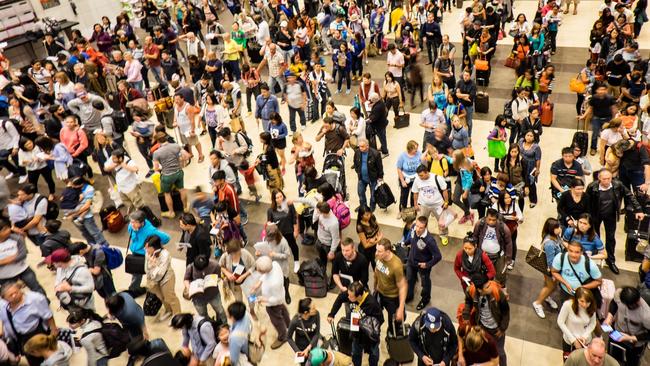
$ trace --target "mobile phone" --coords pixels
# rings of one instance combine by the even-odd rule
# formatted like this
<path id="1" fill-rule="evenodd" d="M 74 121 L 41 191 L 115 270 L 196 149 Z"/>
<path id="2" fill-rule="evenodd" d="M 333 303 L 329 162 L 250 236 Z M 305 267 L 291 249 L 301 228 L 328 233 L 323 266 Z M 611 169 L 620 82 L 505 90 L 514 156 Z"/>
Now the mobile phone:
<path id="1" fill-rule="evenodd" d="M 605 324 L 602 324 L 601 327 L 602 331 L 608 333 L 612 332 L 613 330 L 614 329 L 610 326 Z"/>
<path id="2" fill-rule="evenodd" d="M 623 335 L 619 332 L 615 330 L 611 331 L 613 332 L 610 332 L 609 337 L 615 341 L 619 341 L 622 339 Z"/>

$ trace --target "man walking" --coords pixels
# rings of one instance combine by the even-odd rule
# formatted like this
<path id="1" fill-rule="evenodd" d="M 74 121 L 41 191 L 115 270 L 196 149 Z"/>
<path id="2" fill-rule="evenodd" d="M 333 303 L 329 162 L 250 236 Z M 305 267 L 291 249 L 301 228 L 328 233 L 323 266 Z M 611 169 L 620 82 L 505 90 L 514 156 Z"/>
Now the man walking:
<path id="1" fill-rule="evenodd" d="M 358 183 L 357 188 L 360 206 L 367 206 L 366 191 L 370 186 L 370 210 L 374 211 L 376 207 L 374 192 L 377 185 L 383 178 L 383 170 L 382 157 L 378 150 L 370 147 L 368 140 L 363 138 L 358 140 L 358 147 L 354 153 L 354 168 L 358 176 Z"/>
<path id="2" fill-rule="evenodd" d="M 442 258 L 441 254 L 434 238 L 427 230 L 428 224 L 428 217 L 424 216 L 419 216 L 415 223 L 415 235 L 410 238 L 410 248 L 407 264 L 407 271 L 408 289 L 406 302 L 410 302 L 414 296 L 414 288 L 419 274 L 422 288 L 421 293 L 421 299 L 416 308 L 419 311 L 428 305 L 431 297 L 431 270 Z"/>
<path id="3" fill-rule="evenodd" d="M 411 191 L 413 195 L 414 206 L 419 215 L 428 218 L 431 214 L 438 220 L 443 210 L 447 208 L 449 199 L 448 195 L 447 186 L 445 179 L 429 172 L 429 170 L 425 165 L 421 165 L 416 169 L 417 175 L 414 181 Z M 443 246 L 448 245 L 448 228 L 439 225 L 440 238 Z"/>

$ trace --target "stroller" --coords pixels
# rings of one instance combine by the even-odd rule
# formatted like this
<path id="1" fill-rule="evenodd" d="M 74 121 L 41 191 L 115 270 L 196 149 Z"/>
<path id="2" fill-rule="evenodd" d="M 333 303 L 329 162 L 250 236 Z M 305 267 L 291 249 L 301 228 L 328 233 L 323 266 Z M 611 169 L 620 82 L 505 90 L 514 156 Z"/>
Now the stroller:
<path id="1" fill-rule="evenodd" d="M 322 175 L 329 184 L 333 187 L 335 192 L 347 196 L 347 193 L 345 181 L 345 176 L 344 157 L 340 157 L 335 153 L 329 153 L 325 155 Z"/>

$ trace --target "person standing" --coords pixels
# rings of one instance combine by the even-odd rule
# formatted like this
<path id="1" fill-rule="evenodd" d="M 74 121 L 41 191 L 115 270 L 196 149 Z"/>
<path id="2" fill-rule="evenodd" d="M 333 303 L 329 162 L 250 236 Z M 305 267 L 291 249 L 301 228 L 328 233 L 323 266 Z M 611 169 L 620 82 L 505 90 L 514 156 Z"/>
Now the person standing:
<path id="1" fill-rule="evenodd" d="M 464 320 L 469 321 L 472 313 L 474 313 L 474 323 L 480 326 L 486 332 L 494 337 L 497 343 L 497 347 L 499 356 L 499 366 L 507 366 L 507 357 L 505 351 L 505 333 L 509 325 L 510 317 L 510 309 L 507 296 L 497 283 L 488 280 L 487 276 L 477 272 L 471 279 L 472 283 L 465 292 L 465 305 L 462 314 Z"/>
<path id="2" fill-rule="evenodd" d="M 265 305 L 267 313 L 277 333 L 277 340 L 270 345 L 271 349 L 277 349 L 289 340 L 287 331 L 290 324 L 290 317 L 285 302 L 284 296 L 285 292 L 284 285 L 284 277 L 280 264 L 271 260 L 269 256 L 262 256 L 257 259 L 256 264 L 257 271 L 261 274 L 260 279 L 254 287 L 252 293 L 261 287 L 261 296 L 256 300 L 261 302 Z"/>
<path id="3" fill-rule="evenodd" d="M 154 235 L 146 239 L 145 244 L 145 271 L 147 282 L 147 290 L 158 297 L 162 302 L 164 306 L 164 312 L 158 314 L 155 321 L 162 322 L 181 312 L 180 302 L 174 291 L 175 281 L 175 273 L 171 265 L 171 255 L 162 245 L 160 237 Z"/>
<path id="4" fill-rule="evenodd" d="M 615 330 L 622 334 L 622 337 L 617 341 L 610 336 L 609 341 L 610 342 L 609 353 L 627 366 L 637 366 L 642 364 L 643 355 L 647 344 L 650 339 L 650 306 L 641 298 L 639 290 L 634 287 L 622 287 L 615 292 L 614 299 L 610 304 L 607 316 L 602 324 L 611 326 Z M 623 358 L 616 357 L 615 352 L 619 352 L 624 349 Z"/>
<path id="5" fill-rule="evenodd" d="M 564 354 L 565 361 L 570 352 L 576 349 L 585 348 L 591 341 L 598 321 L 596 314 L 597 309 L 593 295 L 590 290 L 583 288 L 578 288 L 572 298 L 564 302 L 558 316 L 557 323 L 562 331 L 563 335 L 562 349 Z"/>
<path id="6" fill-rule="evenodd" d="M 262 123 L 262 127 L 264 132 L 268 132 L 272 113 L 279 113 L 279 104 L 276 96 L 271 93 L 270 89 L 268 84 L 262 83 L 260 85 L 260 94 L 256 98 L 256 106 L 255 117 L 257 121 L 259 127 L 260 122 Z"/>
<path id="7" fill-rule="evenodd" d="M 624 201 L 626 210 L 633 211 L 635 215 L 635 219 L 641 221 L 645 216 L 640 205 L 632 193 L 618 180 L 612 179 L 612 173 L 608 169 L 604 168 L 598 172 L 598 179 L 588 185 L 586 190 L 586 194 L 589 205 L 589 212 L 594 220 L 594 229 L 599 237 L 601 222 L 604 226 L 605 232 L 605 243 L 607 254 L 605 261 L 611 271 L 615 274 L 619 274 L 619 270 L 615 262 L 615 252 L 616 240 L 615 236 L 617 223 L 619 216 L 622 201 Z"/>
<path id="8" fill-rule="evenodd" d="M 183 281 L 185 290 L 189 295 L 189 289 L 192 282 L 196 280 L 203 280 L 208 276 L 215 275 L 219 276 L 221 272 L 217 259 L 210 259 L 210 255 L 200 254 L 194 258 L 193 262 L 187 265 L 185 272 Z M 204 292 L 195 294 L 191 296 L 191 300 L 198 314 L 204 317 L 208 317 L 208 303 L 216 314 L 218 319 L 224 319 L 226 318 L 221 299 L 220 293 L 217 287 L 209 287 L 204 289 Z"/>
<path id="9" fill-rule="evenodd" d="M 180 195 L 184 208 L 187 207 L 187 195 L 184 186 L 184 173 L 182 167 L 184 162 L 190 159 L 191 155 L 177 144 L 169 142 L 168 137 L 165 133 L 158 133 L 155 140 L 161 145 L 153 154 L 154 170 L 159 171 L 161 175 L 160 181 L 161 183 L 161 191 L 164 195 L 168 211 L 161 213 L 161 216 L 171 219 L 175 217 L 171 192 L 175 189 L 180 190 Z M 179 97 L 180 101 L 183 98 Z"/>
<path id="10" fill-rule="evenodd" d="M 603 83 L 596 83 L 593 88 L 594 91 L 592 97 L 589 101 L 586 109 L 583 114 L 576 117 L 580 120 L 585 120 L 589 117 L 591 117 L 592 136 L 591 138 L 590 155 L 596 155 L 598 144 L 598 140 L 603 125 L 611 120 L 617 112 L 616 99 L 608 93 L 607 85 Z"/>
<path id="11" fill-rule="evenodd" d="M 480 220 L 475 226 L 473 232 L 473 238 L 481 249 L 486 253 L 493 264 L 496 271 L 496 280 L 502 287 L 506 288 L 506 273 L 504 269 L 511 260 L 513 247 L 510 231 L 507 226 L 499 217 L 498 211 L 492 208 L 488 208 L 485 217 Z"/>
<path id="12" fill-rule="evenodd" d="M 551 179 L 551 189 L 553 197 L 559 202 L 563 192 L 568 191 L 571 186 L 574 179 L 578 179 L 582 180 L 584 174 L 581 166 L 575 159 L 572 147 L 564 147 L 561 152 L 562 158 L 553 162 L 550 169 Z"/>
<path id="13" fill-rule="evenodd" d="M 368 97 L 368 105 L 370 108 L 366 122 L 366 126 L 371 128 L 374 133 L 371 137 L 367 132 L 365 137 L 370 140 L 376 146 L 375 137 L 376 135 L 381 145 L 382 158 L 389 156 L 386 134 L 386 128 L 388 124 L 388 110 L 384 101 L 379 95 L 373 91 L 371 91 Z"/>
<path id="14" fill-rule="evenodd" d="M 179 93 L 174 95 L 174 120 L 173 127 L 178 130 L 178 136 L 182 145 L 186 146 L 191 158 L 191 147 L 195 147 L 198 154 L 198 162 L 202 163 L 204 159 L 202 148 L 196 128 L 196 123 L 197 107 L 190 101 L 186 101 L 183 95 Z"/>
<path id="15" fill-rule="evenodd" d="M 301 130 L 304 130 L 306 126 L 306 118 L 305 111 L 307 107 L 307 91 L 305 85 L 301 82 L 297 82 L 297 75 L 288 71 L 287 76 L 287 84 L 284 86 L 283 97 L 289 108 L 289 121 L 291 132 L 295 133 L 297 129 L 296 124 L 296 114 L 298 114 L 300 120 Z"/>
<path id="16" fill-rule="evenodd" d="M 359 197 L 359 202 L 360 206 L 368 206 L 366 198 L 366 193 L 368 186 L 370 189 L 370 210 L 374 211 L 376 207 L 374 193 L 377 185 L 381 183 L 383 179 L 383 168 L 381 155 L 379 151 L 369 146 L 368 140 L 361 138 L 358 142 L 358 147 L 354 153 L 354 169 L 358 176 L 357 192 Z"/>
<path id="17" fill-rule="evenodd" d="M 211 240 L 209 231 L 207 227 L 198 224 L 194 215 L 190 213 L 183 213 L 180 218 L 179 222 L 179 226 L 182 231 L 179 245 L 184 244 L 188 244 L 186 247 L 186 266 L 192 264 L 198 255 L 203 255 L 210 256 L 211 246 Z"/>
<path id="18" fill-rule="evenodd" d="M 405 305 L 408 289 L 408 285 L 404 273 L 403 263 L 399 257 L 392 252 L 392 245 L 388 239 L 382 238 L 377 245 L 376 254 L 376 265 L 374 273 L 375 285 L 375 290 L 378 294 L 381 307 L 387 311 L 389 322 L 388 327 L 389 333 L 397 335 L 397 331 L 401 328 L 401 324 L 405 319 Z"/>
<path id="19" fill-rule="evenodd" d="M 605 341 L 601 338 L 594 338 L 587 347 L 577 349 L 569 355 L 564 364 L 566 366 L 617 366 L 620 364 L 613 357 L 606 353 L 606 346 Z"/>
<path id="20" fill-rule="evenodd" d="M 427 229 L 428 225 L 428 217 L 424 216 L 419 216 L 415 223 L 414 235 L 411 238 L 409 244 L 410 248 L 407 264 L 406 272 L 408 283 L 408 289 L 406 302 L 410 302 L 414 296 L 414 288 L 417 281 L 417 276 L 420 275 L 421 285 L 421 299 L 416 308 L 418 311 L 427 306 L 431 298 L 431 270 L 442 258 L 441 254 L 434 237 Z"/>
<path id="21" fill-rule="evenodd" d="M 414 206 L 419 215 L 427 218 L 432 215 L 438 220 L 443 211 L 448 207 L 449 195 L 447 188 L 447 182 L 436 174 L 431 174 L 425 165 L 421 164 L 417 169 L 417 176 L 413 183 L 411 191 L 413 195 Z M 440 239 L 443 246 L 447 245 L 449 241 L 448 236 L 448 228 L 438 225 L 440 235 Z"/>
<path id="22" fill-rule="evenodd" d="M 596 307 L 600 307 L 600 302 L 602 299 L 598 288 L 602 282 L 602 275 L 600 270 L 594 260 L 590 260 L 588 256 L 583 253 L 582 245 L 576 241 L 570 241 L 567 246 L 567 251 L 554 257 L 551 272 L 553 277 L 560 285 L 562 292 L 562 298 L 565 299 L 572 297 L 577 289 L 582 287 L 593 291 Z"/>
<path id="23" fill-rule="evenodd" d="M 458 350 L 458 339 L 455 328 L 449 316 L 442 311 L 434 307 L 430 307 L 417 317 L 410 329 L 408 337 L 410 346 L 418 357 L 418 366 L 445 365 L 451 365 L 452 361 Z"/>
<path id="24" fill-rule="evenodd" d="M 114 172 L 116 185 L 122 201 L 125 205 L 127 209 L 127 215 L 142 207 L 145 203 L 142 195 L 140 182 L 137 174 L 139 169 L 135 161 L 128 156 L 125 151 L 121 149 L 116 149 L 111 154 L 111 158 L 105 163 L 104 168 L 106 172 Z"/>
<path id="25" fill-rule="evenodd" d="M 403 74 L 403 70 L 405 66 L 405 58 L 401 51 L 398 50 L 395 44 L 391 43 L 388 47 L 387 62 L 388 72 L 390 72 L 394 78 L 394 80 L 398 82 L 400 86 L 401 90 L 406 90 L 405 80 Z M 401 102 L 403 103 L 405 100 L 405 93 L 401 93 Z"/>
<path id="26" fill-rule="evenodd" d="M 3 263 L 0 267 L 0 284 L 11 283 L 19 280 L 33 292 L 37 292 L 44 295 L 46 294 L 39 282 L 34 272 L 27 263 L 27 255 L 28 251 L 23 236 L 12 232 L 12 227 L 10 222 L 4 218 L 0 218 L 0 251 L 6 255 L 3 259 Z"/>
<path id="27" fill-rule="evenodd" d="M 320 330 L 320 315 L 314 303 L 310 297 L 301 299 L 298 303 L 298 311 L 291 320 L 288 330 L 288 342 L 294 352 L 306 358 L 309 357 L 310 351 L 317 348 L 321 337 Z"/>

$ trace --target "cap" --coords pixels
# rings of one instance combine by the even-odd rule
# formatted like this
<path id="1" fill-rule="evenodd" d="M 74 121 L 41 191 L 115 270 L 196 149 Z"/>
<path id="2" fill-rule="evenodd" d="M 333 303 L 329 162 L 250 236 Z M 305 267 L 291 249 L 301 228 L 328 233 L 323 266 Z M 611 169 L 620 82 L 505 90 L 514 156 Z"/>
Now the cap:
<path id="1" fill-rule="evenodd" d="M 286 28 L 288 25 L 287 21 L 283 21 L 280 23 L 280 27 L 282 27 Z"/>
<path id="2" fill-rule="evenodd" d="M 296 74 L 288 70 L 287 69 L 284 73 L 285 78 L 294 77 L 296 77 Z"/>
<path id="3" fill-rule="evenodd" d="M 48 256 L 44 259 L 46 264 L 50 264 L 62 262 L 66 262 L 70 260 L 70 254 L 68 250 L 64 248 L 59 248 L 54 251 Z"/>
<path id="4" fill-rule="evenodd" d="M 427 310 L 423 315 L 424 321 L 425 326 L 430 330 L 435 330 L 441 328 L 441 319 L 442 319 L 440 310 L 436 308 L 432 307 Z"/>
<path id="5" fill-rule="evenodd" d="M 327 358 L 327 353 L 324 349 L 320 348 L 315 348 L 310 351 L 310 358 L 311 366 L 320 366 Z"/>

